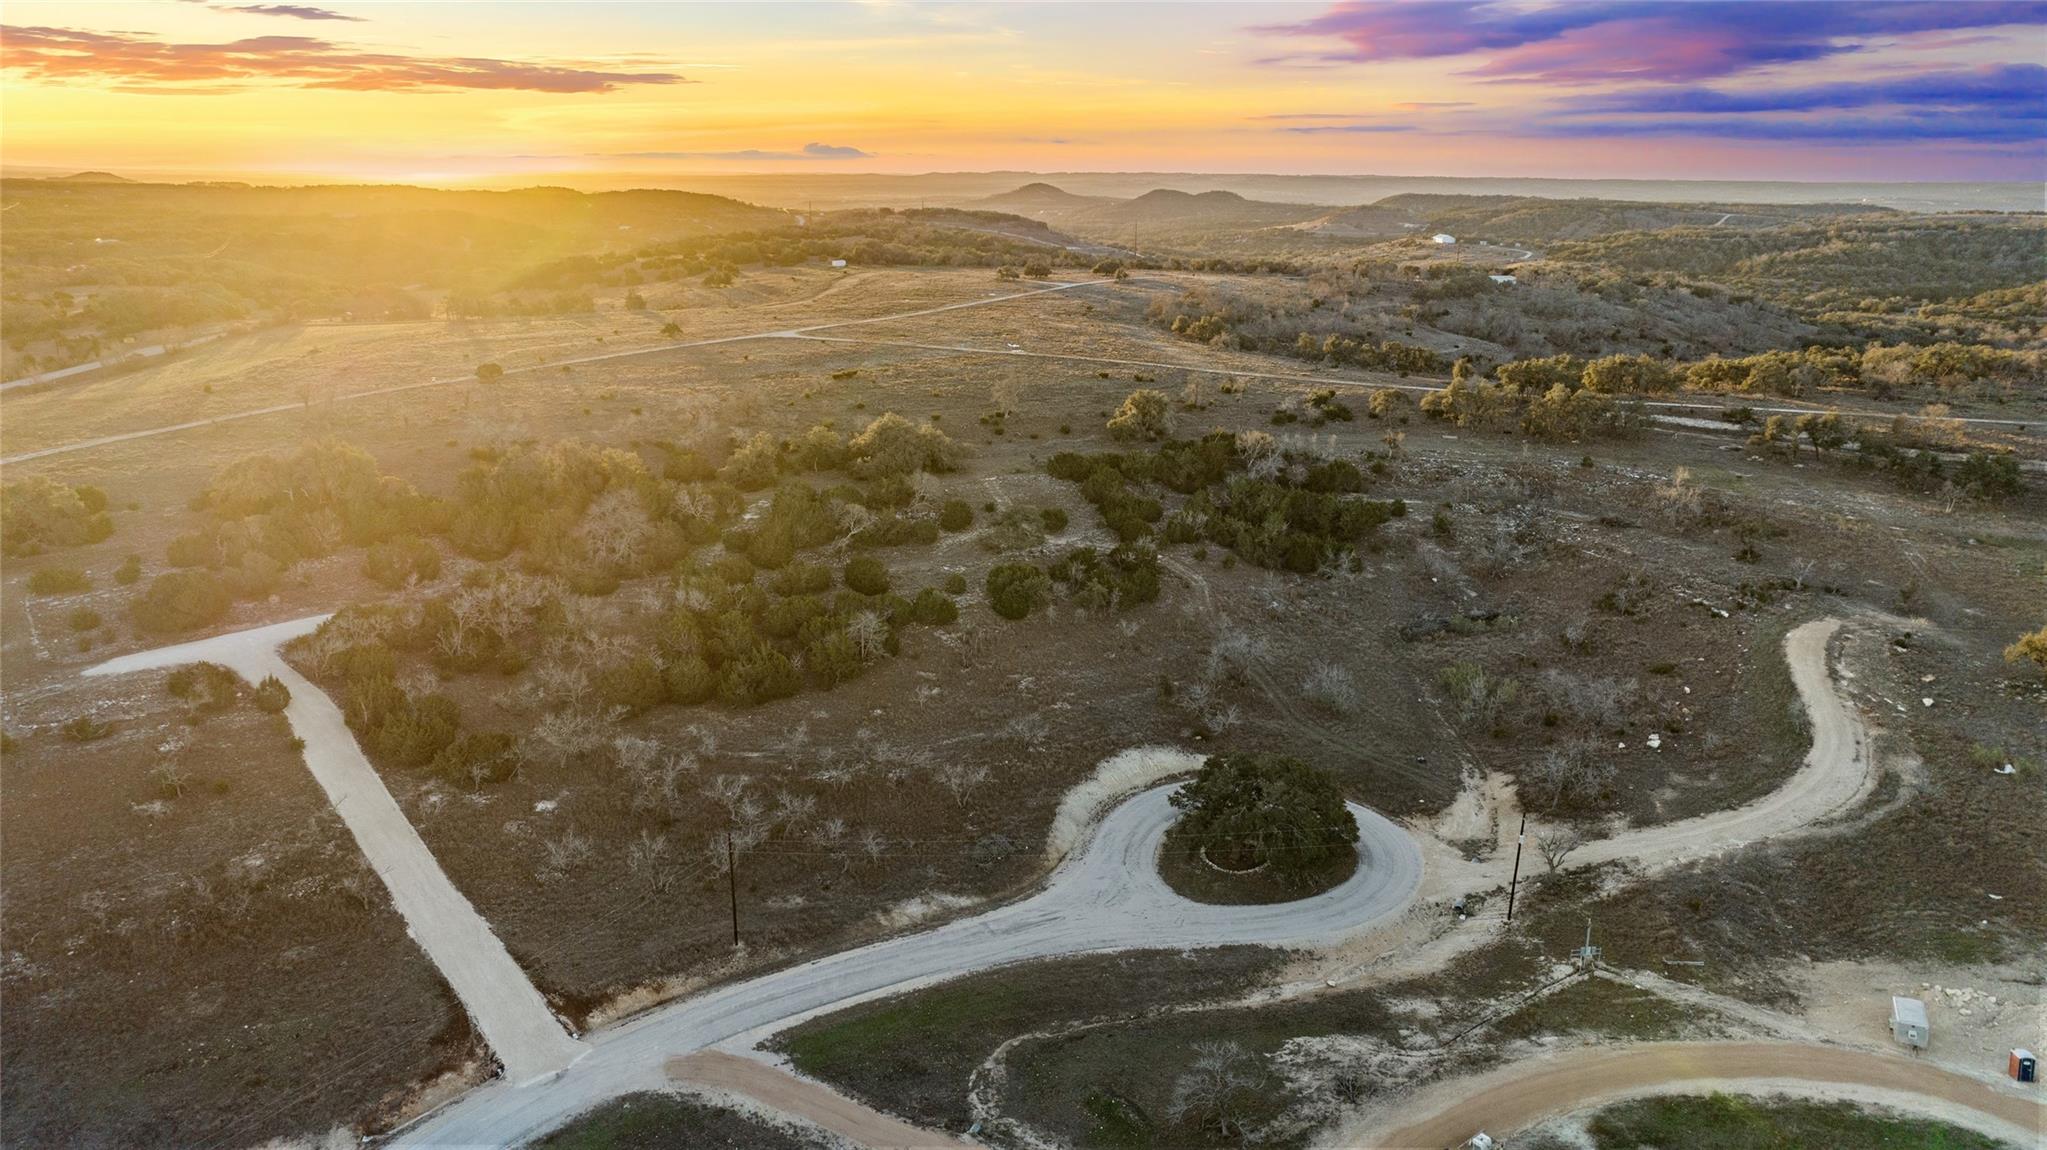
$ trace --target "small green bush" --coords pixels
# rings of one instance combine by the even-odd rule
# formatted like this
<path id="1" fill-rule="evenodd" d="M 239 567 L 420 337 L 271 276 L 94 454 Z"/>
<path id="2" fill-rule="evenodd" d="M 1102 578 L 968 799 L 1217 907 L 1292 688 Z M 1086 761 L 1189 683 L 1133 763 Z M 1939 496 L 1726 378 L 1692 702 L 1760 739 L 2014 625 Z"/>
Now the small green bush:
<path id="1" fill-rule="evenodd" d="M 89 577 L 78 568 L 43 568 L 32 573 L 28 581 L 28 591 L 38 595 L 56 595 L 73 593 L 89 590 L 91 583 Z"/>
<path id="2" fill-rule="evenodd" d="M 916 623 L 938 626 L 949 625 L 957 619 L 958 611 L 955 601 L 936 588 L 927 587 L 920 591 L 911 605 L 910 618 Z"/>
<path id="3" fill-rule="evenodd" d="M 74 631 L 85 632 L 97 629 L 103 622 L 101 615 L 97 611 L 82 606 L 67 614 L 67 624 Z"/>
<path id="4" fill-rule="evenodd" d="M 947 576 L 942 585 L 944 590 L 949 594 L 956 595 L 965 593 L 968 587 L 968 581 L 964 574 L 956 572 Z"/>
<path id="5" fill-rule="evenodd" d="M 65 723 L 61 728 L 63 736 L 69 741 L 81 743 L 95 741 L 109 735 L 113 729 L 113 724 L 96 720 L 88 715 L 81 715 Z"/>
<path id="6" fill-rule="evenodd" d="M 986 579 L 985 588 L 992 608 L 1002 617 L 1013 620 L 1023 619 L 1049 600 L 1051 581 L 1044 571 L 1031 563 L 998 564 L 990 570 Z"/>
<path id="7" fill-rule="evenodd" d="M 945 532 L 956 532 L 964 530 L 973 524 L 973 511 L 970 505 L 963 500 L 954 499 L 944 502 L 939 517 L 939 525 Z"/>
<path id="8" fill-rule="evenodd" d="M 197 571 L 173 571 L 157 576 L 134 609 L 137 623 L 146 631 L 163 633 L 186 631 L 216 622 L 226 614 L 232 602 L 229 592 L 215 574 Z"/>
<path id="9" fill-rule="evenodd" d="M 291 696 L 288 687 L 273 675 L 264 678 L 255 688 L 252 697 L 253 704 L 262 712 L 274 714 L 283 712 L 289 704 Z"/>
<path id="10" fill-rule="evenodd" d="M 850 561 L 845 567 L 842 580 L 847 588 L 864 595 L 878 595 L 886 593 L 890 586 L 889 572 L 885 564 L 871 556 L 859 556 Z"/>
<path id="11" fill-rule="evenodd" d="M 1069 523 L 1068 513 L 1062 508 L 1055 507 L 1041 508 L 1040 517 L 1045 531 L 1049 534 L 1056 534 L 1064 531 Z"/>
<path id="12" fill-rule="evenodd" d="M 833 578 L 830 569 L 823 565 L 807 563 L 792 563 L 776 572 L 769 582 L 770 587 L 776 594 L 784 596 L 813 595 L 829 590 L 832 586 Z"/>
<path id="13" fill-rule="evenodd" d="M 683 705 L 699 704 L 708 700 L 716 693 L 718 685 L 717 677 L 701 657 L 694 655 L 685 655 L 670 661 L 662 670 L 666 698 L 673 703 Z"/>
<path id="14" fill-rule="evenodd" d="M 140 555 L 130 554 L 123 561 L 114 576 L 116 583 L 123 586 L 131 585 L 139 581 L 142 572 Z"/>

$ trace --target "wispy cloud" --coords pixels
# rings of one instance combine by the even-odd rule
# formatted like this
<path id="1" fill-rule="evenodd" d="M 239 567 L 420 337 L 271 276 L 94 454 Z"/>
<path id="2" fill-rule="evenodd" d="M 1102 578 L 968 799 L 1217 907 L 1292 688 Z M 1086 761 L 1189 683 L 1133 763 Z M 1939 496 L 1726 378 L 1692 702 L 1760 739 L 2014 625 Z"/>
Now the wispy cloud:
<path id="1" fill-rule="evenodd" d="M 1777 113 L 1897 105 L 1925 108 L 1973 109 L 1990 115 L 2013 111 L 2047 117 L 2047 65 L 2021 64 L 1791 87 L 1736 90 L 1694 86 L 1639 89 L 1566 99 L 1563 109 L 1572 113 L 1699 114 Z"/>
<path id="2" fill-rule="evenodd" d="M 1443 3 L 1344 2 L 1309 20 L 1256 28 L 1270 36 L 1334 39 L 1342 44 L 1319 55 L 1331 62 L 1377 62 L 1486 54 L 1468 74 L 1504 81 L 1576 84 L 1615 81 L 1690 82 L 1733 75 L 1764 66 L 1815 60 L 1860 49 L 1866 36 L 1906 36 L 2012 25 L 2036 25 L 2047 19 L 2047 4 L 2033 0 L 1954 0 L 1950 2 L 1846 3 L 1835 0 L 1609 0 L 1535 6 L 1491 0 L 1449 0 Z"/>
<path id="3" fill-rule="evenodd" d="M 607 158 L 636 160 L 695 161 L 785 162 L 807 160 L 836 160 L 872 158 L 874 154 L 857 147 L 808 142 L 799 150 L 789 151 L 750 149 L 727 151 L 655 151 L 616 153 Z"/>
<path id="4" fill-rule="evenodd" d="M 1733 89 L 1696 86 L 1657 87 L 1566 98 L 1536 125 L 1537 134 L 1574 137 L 1630 136 L 1705 137 L 1740 140 L 1834 143 L 2018 143 L 2047 141 L 2047 65 L 2022 64 L 1775 88 Z"/>
<path id="5" fill-rule="evenodd" d="M 363 22 L 364 18 L 344 14 L 321 8 L 295 4 L 251 4 L 225 6 L 218 10 L 248 14 L 284 17 L 313 21 L 334 21 Z"/>
<path id="6" fill-rule="evenodd" d="M 558 62 L 516 61 L 478 57 L 435 57 L 364 51 L 310 36 L 262 36 L 221 43 L 178 43 L 134 32 L 102 33 L 63 28 L 6 26 L 0 30 L 5 46 L 0 68 L 28 78 L 50 81 L 110 82 L 119 89 L 156 94 L 186 91 L 214 93 L 266 82 L 304 88 L 370 91 L 522 90 L 566 94 L 610 92 L 627 85 L 664 85 L 690 82 L 684 76 L 665 72 L 623 72 Z"/>
<path id="7" fill-rule="evenodd" d="M 1305 135 L 1336 134 L 1374 134 L 1411 132 L 1417 130 L 1415 126 L 1409 124 L 1359 123 L 1319 124 L 1291 126 L 1279 129 L 1284 132 Z"/>

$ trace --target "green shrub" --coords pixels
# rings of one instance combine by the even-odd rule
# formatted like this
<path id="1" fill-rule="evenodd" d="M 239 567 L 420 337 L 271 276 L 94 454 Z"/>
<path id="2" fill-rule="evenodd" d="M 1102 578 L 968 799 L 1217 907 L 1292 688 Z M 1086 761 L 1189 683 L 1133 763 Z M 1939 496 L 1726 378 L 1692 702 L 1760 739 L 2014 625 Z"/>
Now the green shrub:
<path id="1" fill-rule="evenodd" d="M 116 571 L 114 577 L 117 584 L 124 586 L 131 585 L 139 581 L 142 572 L 140 555 L 130 554 L 123 561 Z"/>
<path id="2" fill-rule="evenodd" d="M 386 588 L 398 589 L 415 580 L 422 583 L 431 581 L 439 576 L 441 569 L 441 553 L 432 543 L 415 535 L 405 535 L 372 545 L 366 552 L 362 570 L 365 575 Z"/>
<path id="3" fill-rule="evenodd" d="M 973 524 L 973 512 L 971 506 L 963 500 L 954 499 L 945 501 L 941 509 L 938 522 L 940 527 L 947 532 L 956 532 L 964 530 Z"/>
<path id="4" fill-rule="evenodd" d="M 1013 620 L 1023 619 L 1048 601 L 1051 581 L 1044 571 L 1031 563 L 1000 564 L 992 568 L 986 577 L 985 588 L 992 608 L 1002 617 Z"/>
<path id="5" fill-rule="evenodd" d="M 802 686 L 801 676 L 787 656 L 767 643 L 760 643 L 739 657 L 727 661 L 720 671 L 718 693 L 721 700 L 734 705 L 753 705 L 795 694 Z"/>
<path id="6" fill-rule="evenodd" d="M 149 586 L 135 606 L 135 625 L 152 632 L 177 632 L 219 622 L 233 602 L 226 585 L 210 571 L 167 571 L 149 582 Z"/>
<path id="7" fill-rule="evenodd" d="M 661 668 L 649 657 L 640 657 L 610 666 L 600 672 L 594 685 L 598 698 L 608 706 L 622 707 L 630 714 L 637 714 L 659 704 L 665 699 L 667 692 Z"/>
<path id="8" fill-rule="evenodd" d="M 1269 863 L 1281 875 L 1297 875 L 1355 846 L 1360 832 L 1333 775 L 1286 755 L 1232 754 L 1207 758 L 1195 779 L 1173 793 L 1170 803 L 1183 813 L 1175 831 L 1202 845 L 1215 861 L 1235 871 Z"/>
<path id="9" fill-rule="evenodd" d="M 274 714 L 283 712 L 289 704 L 291 696 L 289 690 L 284 683 L 273 675 L 264 678 L 254 689 L 252 699 L 255 706 L 261 711 Z"/>
<path id="10" fill-rule="evenodd" d="M 944 590 L 951 595 L 957 595 L 965 593 L 968 587 L 968 581 L 965 575 L 961 573 L 955 572 L 948 575 L 942 585 Z"/>
<path id="11" fill-rule="evenodd" d="M 430 763 L 430 769 L 452 782 L 478 787 L 482 784 L 507 781 L 516 773 L 519 763 L 513 736 L 500 732 L 480 732 L 462 734 L 441 749 Z"/>
<path id="12" fill-rule="evenodd" d="M 99 721 L 88 715 L 81 715 L 62 725 L 61 730 L 63 737 L 70 741 L 81 743 L 95 741 L 105 737 L 113 731 L 112 723 Z"/>
<path id="13" fill-rule="evenodd" d="M 679 656 L 668 662 L 662 671 L 665 693 L 669 702 L 682 705 L 695 705 L 709 700 L 717 691 L 718 679 L 703 659 L 695 654 Z"/>
<path id="14" fill-rule="evenodd" d="M 73 631 L 85 632 L 97 629 L 103 622 L 101 615 L 95 610 L 84 607 L 79 607 L 70 612 L 66 618 L 67 624 Z"/>
<path id="15" fill-rule="evenodd" d="M 27 586 L 31 594 L 44 595 L 70 594 L 87 590 L 92 586 L 89 577 L 80 569 L 59 567 L 39 569 L 30 575 Z"/>
<path id="16" fill-rule="evenodd" d="M 113 524 L 105 510 L 107 502 L 104 493 L 93 487 L 68 487 L 39 475 L 22 481 L 0 485 L 0 550 L 11 556 L 33 555 L 51 547 L 73 547 L 102 540 L 113 534 Z"/>
<path id="17" fill-rule="evenodd" d="M 226 709 L 238 699 L 242 681 L 235 672 L 219 664 L 204 662 L 176 667 L 166 679 L 166 690 L 174 697 L 190 703 L 199 711 L 217 711 Z"/>
<path id="18" fill-rule="evenodd" d="M 936 588 L 928 587 L 920 591 L 911 605 L 910 618 L 916 623 L 937 626 L 949 625 L 957 619 L 958 611 L 955 601 Z"/>
<path id="19" fill-rule="evenodd" d="M 886 565 L 872 556 L 858 556 L 846 564 L 843 574 L 843 582 L 847 588 L 858 593 L 871 596 L 886 593 L 890 586 L 890 577 Z"/>
<path id="20" fill-rule="evenodd" d="M 1040 510 L 1040 519 L 1045 532 L 1049 534 L 1057 534 L 1064 531 L 1069 523 L 1069 515 L 1063 508 L 1053 507 L 1048 507 Z"/>
<path id="21" fill-rule="evenodd" d="M 831 570 L 823 565 L 808 563 L 793 563 L 775 572 L 768 585 L 776 594 L 784 596 L 813 595 L 829 590 L 833 581 Z"/>

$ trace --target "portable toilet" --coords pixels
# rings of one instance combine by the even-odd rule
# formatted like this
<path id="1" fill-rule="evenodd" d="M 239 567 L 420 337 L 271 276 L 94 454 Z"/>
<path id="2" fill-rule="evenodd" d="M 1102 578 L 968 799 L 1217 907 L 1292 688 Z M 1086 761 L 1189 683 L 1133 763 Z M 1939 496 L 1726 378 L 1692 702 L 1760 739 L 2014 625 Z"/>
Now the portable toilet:
<path id="1" fill-rule="evenodd" d="M 1929 1045 L 1930 1031 L 1924 1002 L 1916 998 L 1893 996 L 1892 1001 L 1891 1030 L 1896 1041 L 1916 1049 L 1924 1049 Z"/>
<path id="2" fill-rule="evenodd" d="M 2010 1053 L 2008 1072 L 2011 1078 L 2022 1083 L 2033 1083 L 2037 1081 L 2037 1061 L 2033 1053 L 2024 1049 L 2013 1049 Z"/>

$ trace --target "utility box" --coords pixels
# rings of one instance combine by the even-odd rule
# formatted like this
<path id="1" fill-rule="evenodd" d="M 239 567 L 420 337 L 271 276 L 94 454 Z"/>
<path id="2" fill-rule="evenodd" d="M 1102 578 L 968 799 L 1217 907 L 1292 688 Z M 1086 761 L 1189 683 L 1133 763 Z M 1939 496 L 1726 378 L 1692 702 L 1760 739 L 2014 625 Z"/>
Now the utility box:
<path id="1" fill-rule="evenodd" d="M 1930 1030 L 1924 1003 L 1918 999 L 1893 995 L 1890 1024 L 1894 1039 L 1901 1044 L 1917 1049 L 1926 1049 L 1930 1040 Z"/>
<path id="2" fill-rule="evenodd" d="M 2037 1081 L 2037 1060 L 2033 1053 L 2024 1049 L 2013 1049 L 2010 1053 L 2008 1068 L 2008 1075 L 2016 1081 L 2023 1083 L 2033 1083 Z"/>

